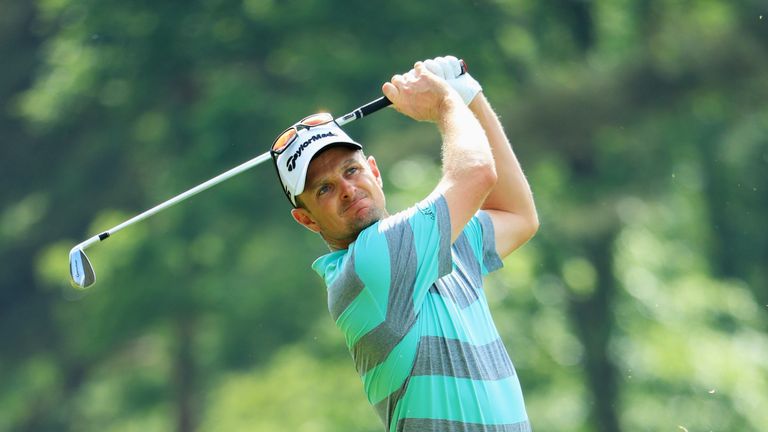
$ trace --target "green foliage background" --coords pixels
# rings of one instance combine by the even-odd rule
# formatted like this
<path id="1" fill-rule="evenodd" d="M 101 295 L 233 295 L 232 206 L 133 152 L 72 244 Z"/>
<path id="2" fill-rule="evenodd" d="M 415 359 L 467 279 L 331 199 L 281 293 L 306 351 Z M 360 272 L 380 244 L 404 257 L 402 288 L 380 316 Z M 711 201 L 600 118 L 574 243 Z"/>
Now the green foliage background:
<path id="1" fill-rule="evenodd" d="M 259 167 L 122 232 L 88 252 L 98 272 L 98 284 L 86 292 L 68 286 L 67 252 L 74 244 L 268 149 L 274 135 L 301 116 L 323 109 L 340 114 L 380 95 L 380 84 L 420 59 L 451 53 L 465 59 L 501 117 L 534 191 L 543 226 L 534 240 L 506 260 L 504 269 L 488 278 L 487 288 L 496 321 L 520 376 L 534 427 L 539 431 L 761 431 L 768 425 L 768 175 L 768 6 L 759 0 L 519 0 L 350 2 L 305 0 L 163 0 L 4 0 L 0 2 L 0 146 L 0 341 L 0 431 L 378 431 L 382 426 L 365 400 L 351 361 L 326 311 L 324 286 L 308 265 L 326 250 L 320 239 L 292 223 L 271 167 Z M 433 126 L 409 121 L 390 109 L 346 128 L 380 161 L 391 211 L 404 208 L 428 193 L 439 177 L 439 136 Z"/>

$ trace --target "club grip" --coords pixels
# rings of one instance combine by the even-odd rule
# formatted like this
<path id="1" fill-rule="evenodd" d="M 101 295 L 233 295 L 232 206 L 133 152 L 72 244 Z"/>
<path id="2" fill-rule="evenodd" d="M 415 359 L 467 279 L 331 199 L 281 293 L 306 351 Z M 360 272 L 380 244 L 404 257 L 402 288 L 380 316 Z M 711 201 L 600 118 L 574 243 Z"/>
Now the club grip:
<path id="1" fill-rule="evenodd" d="M 359 108 L 360 113 L 362 114 L 361 117 L 366 116 L 375 112 L 392 104 L 392 103 L 385 95 L 375 100 L 366 104 Z M 460 76 L 466 73 L 468 69 L 466 64 L 464 60 L 460 60 L 461 65 L 461 69 Z"/>
<path id="2" fill-rule="evenodd" d="M 376 112 L 392 104 L 392 102 L 385 96 L 383 96 L 366 104 L 343 116 L 336 119 L 335 120 L 338 126 L 342 126 L 350 122 L 361 118 Z M 464 60 L 460 60 L 461 64 L 461 71 L 459 75 L 462 75 L 466 73 L 468 68 Z"/>
<path id="3" fill-rule="evenodd" d="M 361 112 L 362 116 L 366 116 L 375 112 L 392 104 L 392 103 L 385 95 L 379 98 L 366 104 L 359 108 L 360 113 Z"/>

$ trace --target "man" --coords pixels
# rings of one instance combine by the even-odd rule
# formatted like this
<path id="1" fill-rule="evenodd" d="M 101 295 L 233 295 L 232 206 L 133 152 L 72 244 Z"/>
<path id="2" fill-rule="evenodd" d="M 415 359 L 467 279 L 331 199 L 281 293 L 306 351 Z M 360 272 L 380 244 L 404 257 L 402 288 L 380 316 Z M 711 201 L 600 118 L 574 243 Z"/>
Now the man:
<path id="1" fill-rule="evenodd" d="M 539 227 L 531 191 L 497 117 L 483 95 L 479 84 L 467 74 L 458 77 L 461 63 L 451 56 L 419 62 L 405 75 L 396 75 L 381 88 L 396 110 L 416 120 L 434 122 L 442 135 L 442 177 L 432 194 L 414 206 L 391 216 L 386 210 L 381 173 L 373 156 L 364 157 L 361 145 L 348 137 L 327 114 L 312 115 L 282 133 L 273 146 L 273 156 L 282 186 L 294 207 L 291 214 L 299 224 L 321 235 L 332 251 L 316 260 L 313 267 L 327 283 L 329 311 L 345 337 L 368 398 L 389 431 L 531 431 L 516 373 L 492 320 L 482 285 L 482 276 L 503 266 L 500 260 L 531 238 Z"/>

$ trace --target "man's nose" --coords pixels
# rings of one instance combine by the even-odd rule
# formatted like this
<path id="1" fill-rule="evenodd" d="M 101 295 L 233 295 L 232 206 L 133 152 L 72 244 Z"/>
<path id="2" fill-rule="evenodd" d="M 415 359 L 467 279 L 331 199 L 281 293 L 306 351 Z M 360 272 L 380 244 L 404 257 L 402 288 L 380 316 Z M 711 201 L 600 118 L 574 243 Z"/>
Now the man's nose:
<path id="1" fill-rule="evenodd" d="M 350 182 L 346 180 L 341 180 L 339 185 L 341 194 L 341 198 L 344 200 L 348 200 L 353 198 L 355 194 L 355 186 Z"/>

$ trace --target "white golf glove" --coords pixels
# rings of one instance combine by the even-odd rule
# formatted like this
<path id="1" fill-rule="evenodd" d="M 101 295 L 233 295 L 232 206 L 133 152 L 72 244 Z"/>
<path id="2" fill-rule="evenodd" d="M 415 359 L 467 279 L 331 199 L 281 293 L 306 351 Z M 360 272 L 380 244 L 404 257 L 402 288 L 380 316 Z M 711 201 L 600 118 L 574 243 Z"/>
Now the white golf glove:
<path id="1" fill-rule="evenodd" d="M 428 70 L 439 77 L 443 78 L 453 89 L 457 91 L 467 106 L 474 98 L 482 89 L 481 85 L 472 77 L 467 73 L 461 74 L 462 67 L 460 60 L 451 55 L 443 57 L 437 57 L 433 59 L 425 60 L 423 63 Z"/>

